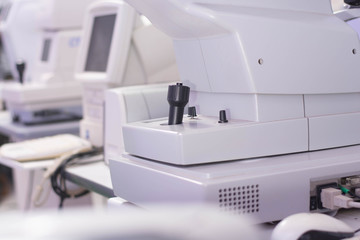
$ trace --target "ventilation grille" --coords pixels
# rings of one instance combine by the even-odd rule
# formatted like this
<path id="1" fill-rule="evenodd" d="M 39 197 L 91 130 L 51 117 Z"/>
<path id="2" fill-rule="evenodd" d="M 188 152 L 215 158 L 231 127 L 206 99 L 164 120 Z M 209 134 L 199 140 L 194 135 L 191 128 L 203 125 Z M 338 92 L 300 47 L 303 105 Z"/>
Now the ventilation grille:
<path id="1" fill-rule="evenodd" d="M 248 185 L 246 186 L 240 186 L 229 188 L 223 188 L 218 190 L 219 200 L 219 206 L 221 210 L 228 212 L 233 212 L 237 214 L 252 214 L 260 212 L 260 205 L 259 201 L 260 197 L 260 192 L 259 185 Z"/>

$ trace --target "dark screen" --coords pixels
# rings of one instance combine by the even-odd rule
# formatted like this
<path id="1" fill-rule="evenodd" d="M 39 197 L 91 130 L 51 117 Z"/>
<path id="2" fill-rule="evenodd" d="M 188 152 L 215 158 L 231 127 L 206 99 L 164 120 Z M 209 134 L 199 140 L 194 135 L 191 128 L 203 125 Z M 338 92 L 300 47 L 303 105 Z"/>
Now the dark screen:
<path id="1" fill-rule="evenodd" d="M 7 4 L 3 7 L 1 11 L 1 15 L 2 21 L 6 22 L 4 21 L 6 21 L 12 6 L 12 5 L 13 4 L 9 3 Z"/>
<path id="2" fill-rule="evenodd" d="M 91 36 L 89 47 L 87 55 L 85 67 L 85 71 L 104 72 L 106 71 L 107 67 L 111 44 L 115 22 L 116 20 L 116 14 L 110 14 L 112 15 L 99 16 L 94 18 L 93 26 Z"/>
<path id="3" fill-rule="evenodd" d="M 42 52 L 41 61 L 46 62 L 47 62 L 49 58 L 49 54 L 51 46 L 51 39 L 44 39 Z"/>

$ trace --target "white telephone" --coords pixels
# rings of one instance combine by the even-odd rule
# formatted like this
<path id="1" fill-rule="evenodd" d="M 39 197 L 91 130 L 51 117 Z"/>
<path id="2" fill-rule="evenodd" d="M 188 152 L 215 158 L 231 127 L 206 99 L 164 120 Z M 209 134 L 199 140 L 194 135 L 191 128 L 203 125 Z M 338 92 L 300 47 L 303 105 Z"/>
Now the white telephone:
<path id="1" fill-rule="evenodd" d="M 68 134 L 62 134 L 58 135 L 20 142 L 4 144 L 0 149 L 0 156 L 22 162 L 40 160 L 48 159 L 57 158 L 67 153 L 69 153 L 75 150 L 85 151 L 90 150 L 92 146 L 90 142 L 79 137 L 74 135 Z"/>

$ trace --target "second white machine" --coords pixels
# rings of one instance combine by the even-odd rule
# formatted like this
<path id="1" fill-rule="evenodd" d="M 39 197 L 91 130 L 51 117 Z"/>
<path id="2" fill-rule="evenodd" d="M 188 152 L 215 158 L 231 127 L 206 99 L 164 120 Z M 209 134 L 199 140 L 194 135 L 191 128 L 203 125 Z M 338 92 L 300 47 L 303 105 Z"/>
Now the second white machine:
<path id="1" fill-rule="evenodd" d="M 83 22 L 84 10 L 93 0 L 66 1 L 48 0 L 39 1 L 23 0 L 16 0 L 11 5 L 8 15 L 1 32 L 5 46 L 9 45 L 9 55 L 17 58 L 9 58 L 13 70 L 16 64 L 15 76 L 20 81 L 4 88 L 3 95 L 14 122 L 26 125 L 31 125 L 73 120 L 78 120 L 82 117 L 81 102 L 81 86 L 74 78 L 74 67 L 80 42 L 81 29 Z M 29 5 L 33 8 L 26 10 L 27 15 L 21 16 L 22 21 L 16 21 L 22 9 Z M 31 32 L 18 33 L 18 28 L 30 28 Z M 27 43 L 26 33 L 34 40 L 29 46 Z M 22 58 L 22 52 L 29 52 L 26 57 Z M 35 18 L 33 12 L 39 12 Z M 25 44 L 27 49 L 22 49 Z"/>

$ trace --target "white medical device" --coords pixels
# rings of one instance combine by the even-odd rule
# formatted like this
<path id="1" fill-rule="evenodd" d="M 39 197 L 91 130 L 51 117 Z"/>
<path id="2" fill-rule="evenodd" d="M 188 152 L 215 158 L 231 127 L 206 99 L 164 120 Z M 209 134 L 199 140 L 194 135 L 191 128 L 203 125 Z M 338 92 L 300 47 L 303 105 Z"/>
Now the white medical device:
<path id="1" fill-rule="evenodd" d="M 29 10 L 33 9 L 32 3 L 29 0 L 27 4 L 23 4 L 19 1 L 15 1 L 3 0 L 0 3 L 0 35 L 4 35 L 8 40 L 4 45 L 4 37 L 1 37 L 0 42 L 0 106 L 0 110 L 5 110 L 5 104 L 2 98 L 2 94 L 1 89 L 8 83 L 12 82 L 13 78 L 17 76 L 17 72 L 15 70 L 15 66 L 10 67 L 9 62 L 9 58 L 14 59 L 17 57 L 14 55 L 21 52 L 14 53 L 13 48 L 16 47 L 22 47 L 21 56 L 23 58 L 31 57 L 35 52 L 35 48 L 31 48 L 25 49 L 24 45 L 20 46 L 18 41 L 9 41 L 13 37 L 17 35 L 21 34 L 28 39 L 30 46 L 33 42 L 34 38 L 36 38 L 36 34 L 32 34 L 33 30 L 35 32 L 34 28 L 30 28 L 24 29 L 19 28 L 17 32 L 15 29 L 9 28 L 9 24 L 11 25 L 19 21 L 16 17 L 15 19 L 13 15 L 8 18 L 10 8 L 14 5 L 15 11 L 13 14 L 18 15 L 19 13 L 27 16 Z M 28 24 L 34 24 L 34 18 L 29 20 Z"/>
<path id="2" fill-rule="evenodd" d="M 12 76 L 10 70 L 10 69 L 7 58 L 5 53 L 4 48 L 1 37 L 0 38 L 0 79 L 1 81 L 5 80 L 7 81 L 12 80 Z M 6 10 L 8 7 L 9 6 L 5 3 L 9 2 L 6 0 L 1 0 L 0 3 L 0 26 L 1 24 L 1 16 L 2 12 Z M 0 98 L 1 96 L 1 91 L 0 93 Z"/>
<path id="3" fill-rule="evenodd" d="M 110 88 L 134 85 L 178 81 L 179 79 L 172 42 L 170 38 L 139 16 L 132 7 L 120 0 L 106 0 L 94 3 L 88 10 L 84 23 L 83 41 L 81 46 L 76 68 L 76 78 L 82 82 L 83 88 L 83 118 L 80 129 L 81 136 L 91 141 L 94 146 L 103 146 L 104 142 L 103 136 L 104 120 L 104 90 Z"/>
<path id="4" fill-rule="evenodd" d="M 27 63 L 27 70 L 22 77 L 23 81 L 27 82 L 31 81 L 31 73 L 36 61 L 36 54 L 39 52 L 40 48 L 39 42 L 41 37 L 39 32 L 41 31 L 37 15 L 33 13 L 39 11 L 39 3 L 35 0 L 9 0 L 3 2 L 2 10 L 0 16 L 0 32 L 2 41 L 12 75 L 16 79 L 20 78 L 19 74 L 16 68 L 16 62 L 21 60 Z"/>
<path id="5" fill-rule="evenodd" d="M 360 143 L 360 136 L 356 133 L 360 126 L 356 123 L 360 116 L 360 104 L 355 99 L 359 98 L 360 83 L 357 79 L 360 71 L 356 66 L 360 63 L 360 44 L 356 32 L 333 14 L 329 1 L 323 0 L 313 4 L 277 1 L 270 4 L 260 0 L 255 3 L 227 1 L 219 5 L 209 0 L 205 5 L 193 0 L 180 4 L 176 1 L 153 1 L 146 7 L 136 1 L 131 2 L 160 28 L 173 37 L 181 77 L 185 85 L 190 86 L 192 90 L 189 104 L 197 107 L 202 120 L 191 126 L 192 120 L 178 126 L 164 126 L 157 123 L 150 125 L 129 125 L 124 128 L 126 150 L 131 154 L 161 161 L 184 165 L 191 164 L 205 163 L 316 150 L 351 145 Z M 220 110 L 227 110 L 230 122 L 219 125 L 217 117 Z M 183 153 L 171 155 L 162 150 L 165 142 L 175 148 L 171 150 Z M 141 146 L 133 150 L 136 140 L 138 146 L 145 145 L 154 150 L 143 152 Z M 144 131 L 142 139 L 132 139 L 130 135 Z M 162 7 L 170 10 L 158 13 Z M 250 13 L 242 13 L 244 8 L 249 9 Z M 158 141 L 149 141 L 150 138 Z"/>
<path id="6" fill-rule="evenodd" d="M 333 14 L 329 0 L 295 1 L 200 0 L 151 0 L 147 1 L 127 0 L 130 4 L 145 15 L 158 27 L 174 39 L 174 45 L 182 82 L 191 88 L 189 106 L 195 106 L 199 115 L 195 117 L 185 117 L 182 124 L 169 125 L 166 119 L 129 123 L 123 129 L 126 154 L 110 159 L 111 176 L 116 195 L 136 204 L 147 206 L 154 202 L 205 202 L 215 204 L 223 210 L 252 215 L 260 222 L 278 220 L 293 213 L 311 211 L 325 211 L 319 201 L 318 190 L 324 184 L 336 184 L 349 177 L 360 175 L 360 146 L 352 146 L 360 143 L 360 84 L 358 80 L 360 59 L 360 42 L 357 34 L 350 26 Z"/>
<path id="7" fill-rule="evenodd" d="M 37 16 L 37 32 L 33 34 L 37 36 L 33 44 L 36 49 L 36 58 L 28 59 L 24 59 L 24 66 L 18 65 L 24 71 L 25 77 L 23 83 L 15 83 L 10 86 L 6 86 L 3 91 L 3 95 L 8 107 L 12 114 L 14 121 L 28 125 L 71 120 L 78 120 L 82 117 L 81 100 L 81 89 L 80 84 L 74 80 L 74 67 L 80 42 L 81 30 L 83 20 L 84 10 L 93 0 L 70 1 L 58 0 L 44 0 L 33 3 L 38 8 L 31 12 L 31 16 Z M 19 36 L 13 36 L 20 45 L 25 45 L 27 49 L 33 46 L 26 43 L 26 38 Z M 27 21 L 26 17 L 20 16 L 21 22 L 11 27 L 16 29 L 18 25 L 23 26 Z M 9 10 L 9 19 L 12 14 L 13 8 Z M 11 65 L 15 66 L 15 61 L 11 61 Z M 4 38 L 6 42 L 11 41 Z M 14 51 L 19 51 L 15 47 Z M 27 67 L 31 64 L 31 68 Z"/>

